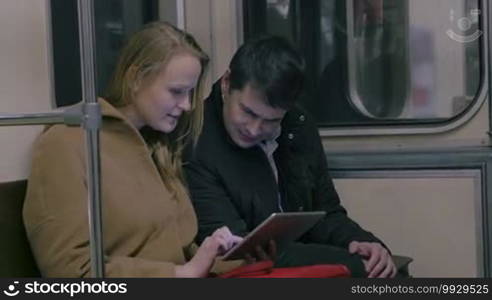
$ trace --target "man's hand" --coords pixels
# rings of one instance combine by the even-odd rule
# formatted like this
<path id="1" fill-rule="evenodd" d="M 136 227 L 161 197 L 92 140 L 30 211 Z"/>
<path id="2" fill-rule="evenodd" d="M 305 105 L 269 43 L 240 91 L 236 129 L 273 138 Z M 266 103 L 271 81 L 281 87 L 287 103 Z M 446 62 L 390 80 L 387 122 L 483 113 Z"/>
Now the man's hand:
<path id="1" fill-rule="evenodd" d="M 389 253 L 380 243 L 368 242 L 364 242 L 352 241 L 349 245 L 349 253 L 356 253 L 364 257 L 363 262 L 365 266 L 366 271 L 368 274 L 368 278 L 376 278 L 374 277 L 383 278 L 391 278 L 395 276 L 397 272 L 396 267 Z"/>
<path id="2" fill-rule="evenodd" d="M 275 261 L 276 257 L 276 245 L 275 241 L 271 240 L 270 240 L 266 250 L 262 247 L 258 245 L 255 248 L 256 253 L 252 254 L 246 253 L 245 258 L 247 263 L 253 263 L 257 261 L 261 261 L 268 260 Z"/>

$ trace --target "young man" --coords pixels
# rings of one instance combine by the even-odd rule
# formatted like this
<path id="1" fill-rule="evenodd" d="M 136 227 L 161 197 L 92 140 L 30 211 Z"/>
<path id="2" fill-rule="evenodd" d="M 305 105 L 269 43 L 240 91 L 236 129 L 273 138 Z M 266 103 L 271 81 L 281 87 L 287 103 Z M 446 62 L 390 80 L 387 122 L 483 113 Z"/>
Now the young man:
<path id="1" fill-rule="evenodd" d="M 245 235 L 274 212 L 326 210 L 326 217 L 298 241 L 278 255 L 276 266 L 291 266 L 330 263 L 344 263 L 351 271 L 353 277 L 394 277 L 396 269 L 389 253 L 381 241 L 351 220 L 342 206 L 329 175 L 327 164 L 317 127 L 304 112 L 295 105 L 302 88 L 304 64 L 297 52 L 283 39 L 276 37 L 265 37 L 244 44 L 235 54 L 226 73 L 214 86 L 211 94 L 205 102 L 204 128 L 196 147 L 186 158 L 185 171 L 199 223 L 198 239 L 202 239 L 221 226 L 228 226 L 234 234 Z"/>

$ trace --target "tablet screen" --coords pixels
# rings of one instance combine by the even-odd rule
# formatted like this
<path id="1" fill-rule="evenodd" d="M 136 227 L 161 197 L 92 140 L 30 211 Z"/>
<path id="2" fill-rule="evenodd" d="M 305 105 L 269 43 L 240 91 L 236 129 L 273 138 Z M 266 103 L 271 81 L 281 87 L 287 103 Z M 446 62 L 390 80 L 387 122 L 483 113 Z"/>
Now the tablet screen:
<path id="1" fill-rule="evenodd" d="M 300 237 L 317 223 L 326 213 L 323 211 L 315 211 L 313 212 L 298 212 L 274 213 L 259 225 L 244 238 L 242 242 L 230 249 L 226 254 L 220 258 L 224 260 L 243 259 L 246 253 L 254 255 L 256 253 L 255 248 L 258 245 L 265 247 L 267 246 L 270 240 L 274 240 L 278 251 L 280 251 L 287 245 Z"/>

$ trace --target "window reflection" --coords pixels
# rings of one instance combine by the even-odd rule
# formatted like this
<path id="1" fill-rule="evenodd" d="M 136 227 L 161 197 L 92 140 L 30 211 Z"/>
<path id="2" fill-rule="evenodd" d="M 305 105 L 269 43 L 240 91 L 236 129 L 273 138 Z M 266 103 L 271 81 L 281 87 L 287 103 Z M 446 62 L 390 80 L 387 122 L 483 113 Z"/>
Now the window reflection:
<path id="1" fill-rule="evenodd" d="M 397 118 L 401 113 L 408 97 L 409 65 L 406 15 L 407 9 L 406 1 L 359 0 L 349 3 L 349 80 L 351 91 L 351 99 L 357 110 L 366 116 L 374 119 L 385 118 Z"/>
<path id="2" fill-rule="evenodd" d="M 358 125 L 442 122 L 457 116 L 471 107 L 479 91 L 481 78 L 480 60 L 481 30 L 481 13 L 478 0 L 417 1 L 401 0 L 315 0 L 309 1 L 289 0 L 268 0 L 263 1 L 245 1 L 246 20 L 245 38 L 264 33 L 270 33 L 284 36 L 296 45 L 307 60 L 308 84 L 304 104 L 317 119 L 320 125 Z"/>
<path id="3" fill-rule="evenodd" d="M 293 3 L 289 0 L 267 0 L 267 12 L 266 25 L 270 33 L 276 35 L 282 36 L 287 38 L 292 44 L 296 44 L 295 22 L 293 22 L 293 18 L 291 15 L 291 7 Z"/>

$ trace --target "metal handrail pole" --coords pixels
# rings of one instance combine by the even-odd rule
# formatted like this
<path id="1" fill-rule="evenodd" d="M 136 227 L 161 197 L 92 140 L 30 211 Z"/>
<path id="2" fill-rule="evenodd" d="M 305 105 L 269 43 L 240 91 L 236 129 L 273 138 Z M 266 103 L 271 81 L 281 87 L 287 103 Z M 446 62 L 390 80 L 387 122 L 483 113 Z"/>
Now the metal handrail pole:
<path id="1" fill-rule="evenodd" d="M 104 273 L 101 204 L 99 138 L 99 129 L 101 125 L 101 117 L 100 106 L 96 98 L 94 36 L 94 10 L 92 0 L 78 0 L 78 17 L 80 32 L 80 43 L 83 103 L 61 110 L 51 112 L 39 113 L 11 114 L 0 113 L 0 126 L 40 125 L 45 124 L 58 124 L 77 125 L 82 124 L 86 132 L 87 173 L 88 183 L 88 207 L 90 242 L 91 270 L 93 277 L 104 278 Z"/>
<path id="2" fill-rule="evenodd" d="M 54 124 L 64 123 L 64 117 L 63 112 L 49 112 L 45 113 L 33 113 L 21 114 L 23 113 L 15 114 L 8 114 L 0 113 L 0 126 L 8 126 L 31 125 Z"/>
<path id="3" fill-rule="evenodd" d="M 94 9 L 93 0 L 78 0 L 78 17 L 80 37 L 81 70 L 82 84 L 82 93 L 85 105 L 84 108 L 85 118 L 83 124 L 86 134 L 87 171 L 88 185 L 88 207 L 90 240 L 91 272 L 93 277 L 98 278 L 104 278 L 104 261 L 102 229 L 102 219 L 100 177 L 100 150 L 99 129 L 101 126 L 101 116 L 100 107 L 96 97 L 95 64 L 94 13 Z"/>
<path id="4" fill-rule="evenodd" d="M 33 125 L 62 124 L 65 124 L 69 126 L 80 126 L 85 118 L 84 115 L 84 103 L 79 103 L 77 104 L 60 109 L 48 112 L 32 113 L 0 113 L 0 126 L 10 126 Z"/>

